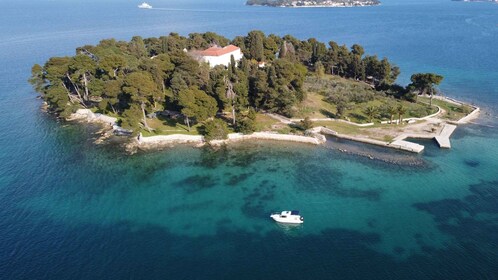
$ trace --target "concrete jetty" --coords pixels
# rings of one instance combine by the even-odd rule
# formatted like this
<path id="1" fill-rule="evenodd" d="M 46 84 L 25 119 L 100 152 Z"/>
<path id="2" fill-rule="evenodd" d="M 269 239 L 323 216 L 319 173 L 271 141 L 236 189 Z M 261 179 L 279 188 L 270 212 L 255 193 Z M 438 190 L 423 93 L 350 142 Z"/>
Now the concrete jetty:
<path id="1" fill-rule="evenodd" d="M 435 139 L 441 148 L 451 148 L 450 137 L 456 128 L 458 126 L 449 124 L 444 124 L 444 126 L 441 132 L 438 136 L 435 136 Z"/>
<path id="2" fill-rule="evenodd" d="M 401 139 L 396 139 L 390 143 L 383 141 L 362 137 L 358 137 L 340 134 L 330 129 L 323 127 L 318 127 L 313 130 L 320 133 L 334 136 L 338 138 L 375 145 L 380 146 L 401 150 L 410 152 L 419 153 L 423 151 L 425 147 L 421 145 L 411 142 L 402 140 L 407 137 L 405 136 Z"/>
<path id="3" fill-rule="evenodd" d="M 424 150 L 425 147 L 422 145 L 415 143 L 403 140 L 396 140 L 387 145 L 395 148 L 402 150 L 411 152 L 420 153 Z"/>

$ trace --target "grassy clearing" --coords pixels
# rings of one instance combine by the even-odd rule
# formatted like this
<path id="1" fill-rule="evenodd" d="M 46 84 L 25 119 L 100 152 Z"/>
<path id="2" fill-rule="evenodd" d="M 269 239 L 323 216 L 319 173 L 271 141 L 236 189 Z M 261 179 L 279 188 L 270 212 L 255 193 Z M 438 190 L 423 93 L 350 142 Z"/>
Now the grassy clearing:
<path id="1" fill-rule="evenodd" d="M 447 112 L 441 117 L 448 120 L 457 121 L 462 118 L 464 117 L 473 111 L 472 107 L 468 105 L 457 105 L 452 103 L 437 99 L 433 99 L 432 103 L 440 107 Z M 419 97 L 419 101 L 422 102 L 428 103 L 430 102 L 430 98 L 428 97 Z"/>
<path id="2" fill-rule="evenodd" d="M 315 118 L 331 118 L 335 117 L 337 111 L 336 106 L 330 103 L 325 101 L 325 96 L 321 94 L 312 92 L 307 92 L 307 98 L 298 106 L 297 110 L 298 110 L 295 116 L 297 118 L 302 118 L 306 117 Z"/>
<path id="3" fill-rule="evenodd" d="M 158 117 L 158 118 L 147 119 L 148 124 L 154 131 L 150 132 L 144 129 L 141 131 L 144 136 L 167 135 L 175 134 L 179 134 L 198 135 L 200 127 L 202 127 L 202 124 L 198 123 L 192 126 L 191 127 L 191 131 L 188 131 L 188 127 L 184 124 L 177 121 L 173 119 L 170 119 Z"/>
<path id="4" fill-rule="evenodd" d="M 333 130 L 341 134 L 352 135 L 369 135 L 368 128 L 366 128 L 360 127 L 342 122 L 336 121 L 318 121 L 313 123 L 314 126 L 322 126 Z"/>
<path id="5" fill-rule="evenodd" d="M 202 134 L 203 123 L 196 123 L 195 125 L 191 125 L 191 131 L 188 131 L 187 125 L 183 123 L 183 120 L 177 119 L 165 118 L 160 116 L 157 118 L 147 119 L 148 125 L 153 129 L 152 133 L 144 129 L 141 130 L 143 136 L 169 135 L 176 134 L 198 135 Z M 292 130 L 288 125 L 282 124 L 279 121 L 267 116 L 263 114 L 258 113 L 256 117 L 256 131 L 275 131 L 281 133 L 289 132 Z M 231 127 L 230 119 L 225 119 L 229 125 L 229 133 L 232 133 L 236 131 Z"/>
<path id="6" fill-rule="evenodd" d="M 416 117 L 422 117 L 437 112 L 436 106 L 431 107 L 422 103 L 415 103 L 402 100 L 398 100 L 388 96 L 383 92 L 376 91 L 369 85 L 365 83 L 346 79 L 340 77 L 328 75 L 322 78 L 310 77 L 306 79 L 304 88 L 307 93 L 307 98 L 297 108 L 296 118 L 302 118 L 306 117 L 315 118 L 340 118 L 337 114 L 337 106 L 327 100 L 330 96 L 343 97 L 348 101 L 343 119 L 358 123 L 367 123 L 371 121 L 365 113 L 366 108 L 370 106 L 378 109 L 378 115 L 371 120 L 374 122 L 389 120 L 390 116 L 387 112 L 386 107 L 389 106 L 397 107 L 401 105 L 406 109 L 406 113 L 403 114 L 403 118 Z M 394 119 L 398 118 L 399 114 L 395 114 Z"/>
<path id="7" fill-rule="evenodd" d="M 256 131 L 267 131 L 272 130 L 275 125 L 280 125 L 280 122 L 268 116 L 263 114 L 257 113 L 255 122 L 256 124 Z"/>

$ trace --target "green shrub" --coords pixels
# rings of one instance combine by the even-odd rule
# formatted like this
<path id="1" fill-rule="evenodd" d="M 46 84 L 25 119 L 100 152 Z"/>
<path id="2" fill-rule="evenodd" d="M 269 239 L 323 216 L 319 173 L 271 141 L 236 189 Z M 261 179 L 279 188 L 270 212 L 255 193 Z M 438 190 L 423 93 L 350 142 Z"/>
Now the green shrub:
<path id="1" fill-rule="evenodd" d="M 204 126 L 204 136 L 206 141 L 227 139 L 228 137 L 229 130 L 227 124 L 223 121 L 219 119 L 212 119 L 214 120 L 207 121 Z"/>
<path id="2" fill-rule="evenodd" d="M 300 121 L 300 125 L 303 130 L 307 130 L 313 128 L 313 123 L 310 119 L 309 117 L 305 117 L 304 120 Z"/>
<path id="3" fill-rule="evenodd" d="M 257 114 L 254 108 L 250 107 L 248 111 L 247 117 L 252 120 L 254 121 L 256 118 Z"/>
<path id="4" fill-rule="evenodd" d="M 250 134 L 256 131 L 256 127 L 255 122 L 254 120 L 248 117 L 239 121 L 237 127 L 237 131 L 242 133 L 245 134 Z"/>

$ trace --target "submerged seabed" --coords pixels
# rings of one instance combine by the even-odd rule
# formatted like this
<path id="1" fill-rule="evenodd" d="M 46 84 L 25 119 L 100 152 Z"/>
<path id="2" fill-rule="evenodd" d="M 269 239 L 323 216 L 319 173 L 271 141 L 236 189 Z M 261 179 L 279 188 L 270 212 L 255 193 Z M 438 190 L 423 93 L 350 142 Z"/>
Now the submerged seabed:
<path id="1" fill-rule="evenodd" d="M 332 273 L 335 278 L 457 278 L 462 275 L 485 275 L 492 279 L 496 274 L 497 249 L 498 183 L 492 176 L 482 180 L 488 169 L 497 167 L 492 157 L 459 157 L 480 137 L 494 131 L 465 127 L 459 130 L 454 140 L 457 152 L 442 150 L 428 142 L 425 155 L 414 155 L 351 143 L 336 143 L 331 140 L 325 147 L 279 142 L 241 143 L 213 149 L 181 146 L 156 152 L 143 152 L 130 156 L 112 144 L 95 146 L 90 139 L 96 129 L 78 125 L 69 125 L 55 133 L 53 144 L 62 151 L 57 162 L 48 162 L 46 172 L 16 176 L 10 184 L 19 188 L 3 188 L 0 204 L 4 219 L 0 220 L 2 268 L 5 278 L 37 278 L 41 272 L 44 278 L 158 278 L 166 276 L 174 278 L 229 278 L 328 279 Z M 296 227 L 279 226 L 269 219 L 269 213 L 283 209 L 300 209 L 305 218 L 304 225 Z M 376 159 L 380 155 L 417 162 L 421 164 L 400 164 Z M 375 158 L 345 153 L 339 149 L 367 153 Z M 480 180 L 468 175 L 478 172 Z"/>

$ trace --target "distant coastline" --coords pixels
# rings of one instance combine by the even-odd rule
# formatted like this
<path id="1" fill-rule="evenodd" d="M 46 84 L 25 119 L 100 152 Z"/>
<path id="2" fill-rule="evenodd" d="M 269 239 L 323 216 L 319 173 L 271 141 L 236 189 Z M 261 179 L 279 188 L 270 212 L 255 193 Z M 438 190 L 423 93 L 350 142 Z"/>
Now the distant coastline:
<path id="1" fill-rule="evenodd" d="M 352 7 L 373 6 L 380 5 L 380 1 L 376 0 L 316 0 L 312 1 L 306 0 L 253 0 L 248 0 L 245 5 L 254 6 L 282 7 L 298 8 L 302 8 L 339 7 Z"/>
<path id="2" fill-rule="evenodd" d="M 498 0 L 453 0 L 451 1 L 464 2 L 485 2 L 498 3 Z"/>

